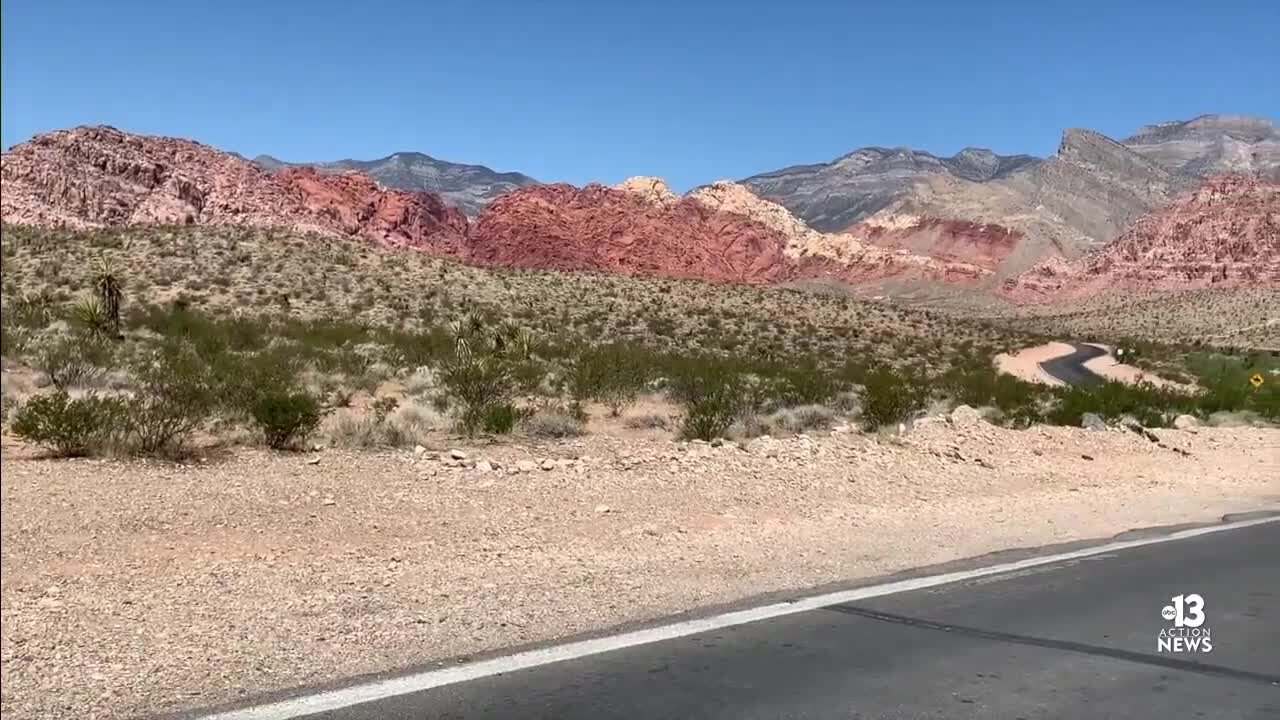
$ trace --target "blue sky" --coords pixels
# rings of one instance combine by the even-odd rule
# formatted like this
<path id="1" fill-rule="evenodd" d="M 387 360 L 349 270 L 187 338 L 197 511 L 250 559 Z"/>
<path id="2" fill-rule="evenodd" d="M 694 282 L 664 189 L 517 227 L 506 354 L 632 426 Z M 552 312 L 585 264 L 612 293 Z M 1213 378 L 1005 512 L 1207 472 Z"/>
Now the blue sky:
<path id="1" fill-rule="evenodd" d="M 862 145 L 906 145 L 947 154 L 971 144 L 1006 152 L 1052 153 L 1064 127 L 1087 127 L 1120 137 L 1149 122 L 1220 111 L 1280 117 L 1280 3 L 1275 0 L 1043 0 L 840 2 L 725 0 L 622 0 L 294 1 L 5 0 L 2 7 L 0 134 L 6 148 L 36 133 L 72 125 L 104 123 L 139 132 L 185 136 L 248 155 L 267 153 L 289 160 L 372 158 L 404 150 L 524 172 L 547 181 L 615 182 L 635 173 L 665 176 L 677 189 L 799 163 L 828 160 Z"/>

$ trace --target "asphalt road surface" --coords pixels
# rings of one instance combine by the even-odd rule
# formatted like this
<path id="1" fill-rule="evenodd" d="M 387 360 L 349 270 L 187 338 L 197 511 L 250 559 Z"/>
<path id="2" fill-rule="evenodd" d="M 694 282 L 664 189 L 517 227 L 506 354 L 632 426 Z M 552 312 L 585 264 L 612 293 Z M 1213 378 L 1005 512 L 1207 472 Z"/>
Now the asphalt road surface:
<path id="1" fill-rule="evenodd" d="M 1102 378 L 1084 366 L 1084 363 L 1092 359 L 1106 354 L 1107 350 L 1091 345 L 1071 343 L 1074 351 L 1070 354 L 1040 363 L 1040 367 L 1049 375 L 1069 385 L 1086 386 L 1102 383 Z"/>
<path id="2" fill-rule="evenodd" d="M 316 720 L 513 720 L 706 719 L 710 720 L 891 719 L 1023 719 L 1188 718 L 1254 720 L 1280 717 L 1280 521 L 1058 562 L 1030 569 L 828 607 L 483 678 L 308 716 Z M 1172 625 L 1160 613 L 1175 595 L 1200 593 L 1213 647 L 1210 653 L 1157 654 L 1158 631 Z"/>

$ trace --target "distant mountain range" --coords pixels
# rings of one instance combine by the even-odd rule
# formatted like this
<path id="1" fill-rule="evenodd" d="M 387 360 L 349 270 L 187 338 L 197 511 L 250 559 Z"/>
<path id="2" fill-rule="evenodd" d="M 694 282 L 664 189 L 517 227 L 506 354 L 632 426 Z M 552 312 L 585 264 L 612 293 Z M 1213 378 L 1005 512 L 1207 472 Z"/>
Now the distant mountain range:
<path id="1" fill-rule="evenodd" d="M 1194 119 L 1151 125 L 1119 143 L 1089 130 L 1066 130 L 1056 155 L 1043 159 L 1025 155 L 1003 156 L 984 149 L 967 149 L 948 159 L 907 148 L 864 148 L 827 163 L 791 167 L 746 178 L 741 182 L 763 197 L 778 202 L 814 228 L 829 232 L 859 232 L 858 227 L 900 226 L 926 217 L 1000 224 L 1026 238 L 1001 267 L 1003 276 L 1019 273 L 1050 254 L 1073 260 L 1108 243 L 1142 214 L 1163 206 L 1213 173 L 1245 173 L 1280 178 L 1280 128 L 1270 119 L 1227 115 L 1205 115 Z M 930 248 L 915 244 L 912 250 L 928 252 Z"/>
<path id="2" fill-rule="evenodd" d="M 161 224 L 266 226 L 357 238 L 385 246 L 408 247 L 473 263 L 565 271 L 597 271 L 755 283 L 835 280 L 854 285 L 888 279 L 953 284 L 1034 300 L 1123 286 L 1133 289 L 1277 284 L 1280 276 L 1280 133 L 1271 120 L 1233 116 L 1204 116 L 1146 127 L 1119 143 L 1091 130 L 1067 129 L 1053 157 L 1005 156 L 975 147 L 945 158 L 906 148 L 863 148 L 829 163 L 791 167 L 733 183 L 720 181 L 677 198 L 658 178 L 635 179 L 615 188 L 539 184 L 528 176 L 445 162 L 417 153 L 398 153 L 379 160 L 292 165 L 264 156 L 251 161 L 190 140 L 136 135 L 108 127 L 83 127 L 40 135 L 3 154 L 1 204 L 5 223 L 73 227 Z"/>
<path id="3" fill-rule="evenodd" d="M 386 189 L 429 192 L 440 196 L 449 204 L 459 208 L 467 215 L 474 217 L 493 199 L 516 188 L 539 184 L 537 180 L 517 172 L 497 172 L 485 166 L 455 163 L 437 159 L 419 152 L 398 152 L 379 159 L 365 161 L 348 159 L 328 162 L 300 163 L 289 163 L 267 155 L 260 155 L 250 160 L 265 169 L 273 171 L 289 167 L 313 167 L 322 172 L 337 172 L 358 171 L 368 175 Z"/>

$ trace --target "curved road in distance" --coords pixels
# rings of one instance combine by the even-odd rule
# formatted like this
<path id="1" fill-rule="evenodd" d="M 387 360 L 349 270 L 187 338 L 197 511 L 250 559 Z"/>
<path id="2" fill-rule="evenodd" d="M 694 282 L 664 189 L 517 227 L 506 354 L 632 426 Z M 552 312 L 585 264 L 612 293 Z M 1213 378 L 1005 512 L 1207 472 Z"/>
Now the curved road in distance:
<path id="1" fill-rule="evenodd" d="M 1088 386 L 1102 383 L 1104 379 L 1084 366 L 1085 362 L 1107 354 L 1108 350 L 1092 345 L 1073 343 L 1069 343 L 1074 349 L 1073 353 L 1039 363 L 1039 367 L 1049 375 L 1068 385 L 1079 386 Z"/>

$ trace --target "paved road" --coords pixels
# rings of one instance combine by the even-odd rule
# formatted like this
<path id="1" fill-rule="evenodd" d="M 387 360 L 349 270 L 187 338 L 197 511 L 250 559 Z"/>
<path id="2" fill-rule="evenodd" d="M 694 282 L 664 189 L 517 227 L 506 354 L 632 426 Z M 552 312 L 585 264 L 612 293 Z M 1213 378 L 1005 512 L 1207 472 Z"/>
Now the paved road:
<path id="1" fill-rule="evenodd" d="M 1069 385 L 1086 386 L 1102 383 L 1102 378 L 1084 366 L 1084 363 L 1094 358 L 1105 355 L 1108 351 L 1093 345 L 1071 343 L 1074 351 L 1070 354 L 1040 363 L 1039 366 L 1049 375 Z"/>
<path id="2" fill-rule="evenodd" d="M 500 719 L 513 720 L 705 719 L 709 720 L 908 719 L 1188 718 L 1254 720 L 1280 716 L 1280 522 L 1273 522 L 869 600 L 853 606 L 835 606 L 447 686 L 308 717 L 318 720 Z M 1210 654 L 1156 654 L 1156 635 L 1166 625 L 1160 611 L 1174 595 L 1201 593 L 1214 647 Z"/>

